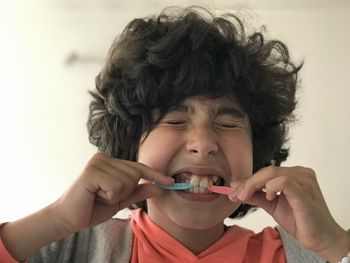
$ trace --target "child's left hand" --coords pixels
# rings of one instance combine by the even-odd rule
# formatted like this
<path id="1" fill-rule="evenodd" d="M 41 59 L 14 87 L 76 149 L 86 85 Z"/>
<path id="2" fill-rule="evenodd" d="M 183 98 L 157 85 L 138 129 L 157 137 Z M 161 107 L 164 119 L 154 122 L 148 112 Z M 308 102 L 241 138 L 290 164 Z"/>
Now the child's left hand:
<path id="1" fill-rule="evenodd" d="M 330 213 L 322 194 L 316 178 L 315 172 L 309 168 L 299 167 L 275 167 L 271 166 L 262 169 L 257 172 L 251 177 L 243 181 L 239 184 L 235 183 L 235 191 L 228 197 L 233 201 L 247 203 L 264 209 L 274 218 L 277 223 L 304 246 L 324 258 L 331 262 L 338 262 L 350 249 L 350 237 L 347 232 L 338 225 Z"/>

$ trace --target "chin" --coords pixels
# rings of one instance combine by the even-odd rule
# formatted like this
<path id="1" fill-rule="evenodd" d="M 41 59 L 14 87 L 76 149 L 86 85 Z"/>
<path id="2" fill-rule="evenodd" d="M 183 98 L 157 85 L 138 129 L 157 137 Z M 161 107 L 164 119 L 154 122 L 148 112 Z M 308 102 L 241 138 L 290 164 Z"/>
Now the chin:
<path id="1" fill-rule="evenodd" d="M 238 207 L 238 204 L 234 204 L 230 201 L 224 202 L 216 202 L 209 205 L 201 204 L 194 202 L 190 205 L 184 205 L 178 204 L 172 200 L 172 205 L 168 205 L 170 201 L 163 197 L 163 202 L 153 202 L 156 200 L 148 200 L 148 210 L 152 217 L 153 221 L 164 228 L 168 228 L 172 225 L 176 225 L 179 227 L 190 230 L 204 230 L 213 228 L 224 224 L 224 220 Z"/>
<path id="2" fill-rule="evenodd" d="M 196 230 L 203 230 L 210 229 L 219 225 L 223 225 L 224 223 L 224 219 L 228 216 L 220 214 L 214 215 L 212 215 L 214 214 L 207 211 L 205 212 L 199 211 L 194 211 L 191 213 L 185 213 L 187 214 L 181 213 L 173 214 L 169 215 L 169 218 L 177 225 L 187 229 Z"/>

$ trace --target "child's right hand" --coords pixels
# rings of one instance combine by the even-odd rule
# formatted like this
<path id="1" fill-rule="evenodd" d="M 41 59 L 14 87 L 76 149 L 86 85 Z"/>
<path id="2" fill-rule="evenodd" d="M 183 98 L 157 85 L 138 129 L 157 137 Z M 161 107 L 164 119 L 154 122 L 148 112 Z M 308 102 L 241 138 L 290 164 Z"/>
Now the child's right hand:
<path id="1" fill-rule="evenodd" d="M 81 175 L 73 184 L 52 206 L 59 219 L 62 224 L 62 230 L 69 234 L 79 230 L 99 224 L 109 219 L 120 210 L 134 203 L 153 197 L 159 196 L 165 191 L 152 184 L 139 184 L 139 180 L 142 178 L 150 181 L 154 181 L 164 185 L 170 185 L 174 183 L 173 179 L 142 164 L 134 162 L 112 158 L 102 153 L 97 153 L 90 159 Z"/>
<path id="2" fill-rule="evenodd" d="M 33 214 L 5 225 L 0 228 L 0 236 L 5 246 L 12 256 L 18 260 L 24 260 L 42 247 L 52 242 L 63 238 L 74 232 L 78 231 L 84 228 L 91 227 L 107 220 L 120 210 L 134 203 L 145 199 L 162 195 L 164 191 L 158 187 L 150 183 L 144 184 L 138 184 L 141 178 L 151 181 L 154 181 L 164 185 L 170 185 L 174 183 L 173 179 L 142 164 L 130 161 L 115 159 L 101 153 L 97 153 L 89 161 L 83 172 L 73 184 L 57 201 Z"/>

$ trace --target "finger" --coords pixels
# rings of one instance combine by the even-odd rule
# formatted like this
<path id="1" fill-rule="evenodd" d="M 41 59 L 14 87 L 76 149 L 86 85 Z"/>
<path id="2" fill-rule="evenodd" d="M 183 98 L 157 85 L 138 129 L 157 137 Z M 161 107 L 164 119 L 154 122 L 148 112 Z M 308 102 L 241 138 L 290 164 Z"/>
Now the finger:
<path id="1" fill-rule="evenodd" d="M 115 159 L 119 162 L 118 163 L 114 161 L 113 165 L 117 167 L 125 173 L 136 179 L 138 182 L 140 178 L 142 178 L 152 182 L 154 181 L 160 183 L 160 184 L 169 185 L 173 184 L 175 182 L 173 178 L 168 176 L 167 176 L 161 172 L 155 170 L 151 168 L 144 164 L 132 161 Z"/>
<path id="2" fill-rule="evenodd" d="M 293 197 L 301 199 L 303 195 L 303 191 L 304 187 L 293 178 L 292 176 L 283 175 L 278 177 L 277 177 L 267 182 L 265 187 L 266 191 L 266 199 L 269 200 L 274 200 L 278 194 L 279 193 L 283 192 L 286 197 L 293 198 Z"/>
<path id="3" fill-rule="evenodd" d="M 242 180 L 241 183 L 236 182 L 232 184 L 232 182 L 230 185 L 233 190 L 232 191 L 229 195 L 228 193 L 228 198 L 233 202 L 240 202 L 239 198 L 238 200 L 238 195 L 242 193 L 244 190 L 244 183 Z"/>
<path id="4" fill-rule="evenodd" d="M 136 186 L 138 182 L 129 178 L 129 176 L 125 175 L 121 176 L 118 178 L 110 174 L 96 170 L 91 174 L 82 178 L 82 183 L 80 184 L 84 189 L 92 194 L 96 195 L 99 199 L 104 201 L 104 202 L 109 204 L 113 204 L 117 202 L 121 199 L 127 198 Z"/>
<path id="5" fill-rule="evenodd" d="M 263 209 L 272 216 L 273 212 L 274 211 L 277 204 L 277 200 L 276 199 L 272 201 L 268 200 L 266 197 L 266 193 L 265 193 L 262 191 L 257 191 L 259 192 L 255 192 L 253 196 L 251 198 L 244 202 L 244 203 L 249 204 L 254 206 L 259 207 Z"/>
<path id="6" fill-rule="evenodd" d="M 91 159 L 88 163 L 85 169 L 84 173 L 89 176 L 87 178 L 95 183 L 95 187 L 100 188 L 98 181 L 108 180 L 112 184 L 111 180 L 116 180 L 120 181 L 124 184 L 137 184 L 139 178 L 135 178 L 131 175 L 130 175 L 121 167 L 126 165 L 122 163 L 117 159 L 111 158 L 106 155 L 101 153 L 96 153 Z M 116 163 L 117 161 L 118 165 L 112 165 L 112 163 Z"/>
<path id="7" fill-rule="evenodd" d="M 145 183 L 147 184 L 139 184 L 135 189 L 131 195 L 125 200 L 120 201 L 120 209 L 122 209 L 130 206 L 131 205 L 144 200 L 149 199 L 147 198 L 160 197 L 163 193 L 164 195 L 164 190 L 151 184 Z"/>
<path id="8" fill-rule="evenodd" d="M 280 202 L 284 203 L 286 202 L 286 198 L 284 194 L 279 195 L 278 198 L 277 198 L 272 201 L 267 200 L 266 197 L 265 193 L 261 191 L 259 191 L 254 194 L 250 199 L 244 202 L 244 203 L 252 205 L 258 207 L 262 208 L 264 210 L 276 220 L 275 215 L 277 209 L 283 209 L 279 211 L 281 212 L 287 216 L 288 210 L 288 208 L 283 207 L 279 207 Z M 286 218 L 284 220 L 290 220 L 293 218 Z"/>
<path id="9" fill-rule="evenodd" d="M 134 192 L 125 200 L 119 200 L 115 202 L 107 202 L 104 200 L 99 200 L 98 206 L 96 206 L 94 215 L 92 219 L 93 225 L 101 223 L 110 218 L 114 215 L 119 211 L 123 209 L 128 207 L 133 204 L 153 197 L 161 196 L 165 191 L 151 184 L 141 184 L 136 187 Z"/>
<path id="10" fill-rule="evenodd" d="M 252 196 L 248 199 L 244 199 L 244 203 L 246 203 L 263 209 L 269 211 L 271 211 L 275 204 L 271 201 L 275 199 L 276 198 L 271 198 L 271 199 L 266 196 L 268 192 L 264 189 L 260 189 L 262 190 L 255 191 Z M 241 196 L 244 191 L 244 185 L 247 180 L 247 179 L 243 180 L 237 181 L 231 183 L 230 186 L 232 187 L 233 191 L 228 195 L 229 199 L 233 202 L 242 202 L 242 200 L 237 196 L 239 195 Z"/>
<path id="11" fill-rule="evenodd" d="M 247 179 L 243 179 L 230 181 L 230 186 L 232 189 L 236 189 L 238 187 L 244 184 L 248 179 L 246 178 Z"/>
<path id="12" fill-rule="evenodd" d="M 138 182 L 141 177 L 150 181 L 155 181 L 165 185 L 170 185 L 174 183 L 174 179 L 170 177 L 143 164 L 132 161 L 119 159 L 114 158 L 102 153 L 98 153 L 93 156 L 89 163 L 94 168 L 114 175 L 119 174 L 121 175 L 124 174 L 128 175 L 131 180 L 131 177 L 134 181 Z"/>
<path id="13" fill-rule="evenodd" d="M 237 197 L 237 199 L 245 203 L 246 203 L 263 208 L 266 212 L 273 216 L 277 207 L 278 203 L 282 201 L 288 203 L 290 207 L 293 207 L 294 211 L 302 210 L 302 204 L 305 200 L 305 193 L 302 186 L 295 180 L 289 176 L 283 175 L 271 180 L 267 182 L 265 190 L 263 192 L 262 190 L 254 192 L 254 194 L 248 198 L 243 200 Z"/>
<path id="14" fill-rule="evenodd" d="M 262 169 L 257 172 L 252 176 L 246 180 L 240 190 L 240 192 L 237 197 L 241 200 L 244 201 L 252 197 L 255 192 L 260 191 L 265 188 L 267 182 L 281 175 L 290 173 L 290 168 L 280 167 L 270 166 Z"/>
<path id="15" fill-rule="evenodd" d="M 230 181 L 230 186 L 232 189 L 232 191 L 229 195 L 228 193 L 228 198 L 233 202 L 240 202 L 240 201 L 237 197 L 238 194 L 243 191 L 243 187 L 247 179 L 238 179 L 240 180 L 236 180 Z"/>
<path id="16" fill-rule="evenodd" d="M 141 163 L 134 163 L 142 172 L 141 176 L 142 178 L 147 180 L 153 182 L 153 181 L 163 185 L 170 185 L 175 183 L 175 182 L 174 178 L 171 177 L 166 175 L 163 173 L 155 170 Z"/>
<path id="17" fill-rule="evenodd" d="M 276 180 L 272 179 L 272 180 L 267 182 L 265 186 L 262 190 L 265 194 L 267 200 L 271 201 L 276 199 L 277 196 L 281 194 L 282 191 L 278 189 L 282 188 L 276 183 Z"/>

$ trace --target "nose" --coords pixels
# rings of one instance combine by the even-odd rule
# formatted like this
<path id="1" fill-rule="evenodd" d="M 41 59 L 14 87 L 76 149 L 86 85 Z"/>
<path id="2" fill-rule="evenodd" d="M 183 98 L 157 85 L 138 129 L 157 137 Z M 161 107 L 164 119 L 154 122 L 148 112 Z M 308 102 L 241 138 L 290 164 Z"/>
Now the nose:
<path id="1" fill-rule="evenodd" d="M 216 135 L 214 131 L 213 131 L 208 127 L 196 127 L 198 128 L 193 128 L 188 131 L 187 139 L 186 144 L 186 151 L 191 154 L 195 154 L 196 156 L 204 158 L 205 157 L 213 155 L 217 152 L 219 147 L 218 147 Z"/>

